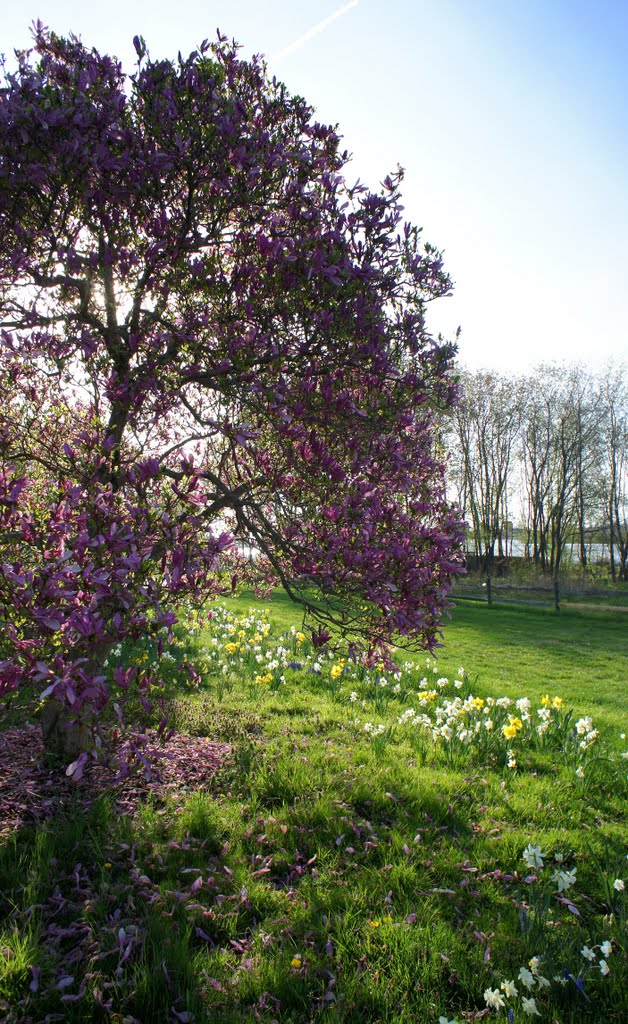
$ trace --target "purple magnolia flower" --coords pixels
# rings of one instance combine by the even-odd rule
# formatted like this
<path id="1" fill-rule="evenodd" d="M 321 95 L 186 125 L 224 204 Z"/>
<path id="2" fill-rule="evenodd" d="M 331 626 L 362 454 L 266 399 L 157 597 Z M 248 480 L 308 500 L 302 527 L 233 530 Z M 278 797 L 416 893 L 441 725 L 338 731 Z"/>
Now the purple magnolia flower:
<path id="1" fill-rule="evenodd" d="M 0 599 L 7 656 L 0 664 L 0 699 L 42 680 L 58 742 L 86 744 L 107 703 L 114 704 L 116 729 L 125 729 L 124 704 L 162 684 L 159 666 L 103 664 L 118 644 L 169 632 L 176 620 L 172 607 L 214 597 L 242 585 L 266 592 L 281 583 L 314 620 L 313 647 L 324 648 L 334 626 L 381 660 L 393 637 L 418 650 L 436 646 L 453 579 L 461 572 L 461 515 L 447 501 L 436 419 L 455 403 L 457 388 L 451 366 L 455 346 L 433 339 L 425 325 L 426 303 L 451 289 L 440 255 L 402 216 L 401 171 L 388 176 L 383 194 L 347 184 L 341 172 L 348 158 L 333 127 L 317 123 L 304 99 L 285 95 L 256 58 L 246 62 L 224 36 L 184 59 L 152 61 L 142 35 L 134 36 L 137 70 L 128 78 L 117 61 L 37 25 L 32 49 L 17 54 L 17 70 L 5 73 L 0 102 L 0 323 Z M 237 537 L 223 527 L 237 522 Z"/>

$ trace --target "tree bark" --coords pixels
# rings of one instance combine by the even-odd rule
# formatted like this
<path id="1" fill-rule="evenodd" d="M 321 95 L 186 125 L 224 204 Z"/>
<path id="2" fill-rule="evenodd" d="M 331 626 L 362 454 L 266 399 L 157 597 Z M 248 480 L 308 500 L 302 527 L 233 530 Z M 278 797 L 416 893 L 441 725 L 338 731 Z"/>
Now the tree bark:
<path id="1" fill-rule="evenodd" d="M 70 707 L 55 699 L 47 699 L 41 710 L 41 722 L 44 747 L 46 751 L 65 758 L 74 759 L 81 753 L 93 747 L 95 731 L 93 722 L 89 720 L 73 721 Z"/>

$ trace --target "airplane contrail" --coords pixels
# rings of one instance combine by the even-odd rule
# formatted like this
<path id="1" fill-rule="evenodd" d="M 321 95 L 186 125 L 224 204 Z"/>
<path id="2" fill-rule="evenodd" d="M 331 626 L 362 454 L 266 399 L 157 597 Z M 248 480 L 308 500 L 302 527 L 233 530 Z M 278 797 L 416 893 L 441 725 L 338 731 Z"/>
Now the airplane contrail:
<path id="1" fill-rule="evenodd" d="M 353 8 L 358 6 L 359 0 L 351 0 L 330 15 L 315 25 L 291 43 L 284 49 L 271 57 L 271 61 L 277 61 L 293 53 L 299 49 L 315 36 L 326 29 L 331 23 Z"/>

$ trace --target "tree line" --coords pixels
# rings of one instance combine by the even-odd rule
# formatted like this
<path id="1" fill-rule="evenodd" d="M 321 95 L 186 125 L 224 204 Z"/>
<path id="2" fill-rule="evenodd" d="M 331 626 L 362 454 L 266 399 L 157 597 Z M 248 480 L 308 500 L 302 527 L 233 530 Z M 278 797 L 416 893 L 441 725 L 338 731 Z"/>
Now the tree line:
<path id="1" fill-rule="evenodd" d="M 513 541 L 518 540 L 516 551 L 535 564 L 542 573 L 557 577 L 569 556 L 585 572 L 596 559 L 593 545 L 602 545 L 608 553 L 610 577 L 615 581 L 628 579 L 628 389 L 625 366 L 611 365 L 598 373 L 579 365 L 542 365 L 528 373 L 513 376 L 486 370 L 460 372 L 460 401 L 447 419 L 444 438 L 449 451 L 449 484 L 464 513 L 467 524 L 467 549 L 489 573 L 496 559 L 513 555 Z"/>

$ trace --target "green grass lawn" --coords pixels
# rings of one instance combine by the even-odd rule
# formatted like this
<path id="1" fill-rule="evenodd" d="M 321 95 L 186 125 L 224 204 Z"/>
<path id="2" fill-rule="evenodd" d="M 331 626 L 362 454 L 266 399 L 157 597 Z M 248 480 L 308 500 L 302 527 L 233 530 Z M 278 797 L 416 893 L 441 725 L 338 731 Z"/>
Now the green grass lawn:
<path id="1" fill-rule="evenodd" d="M 250 599 L 232 600 L 209 628 L 189 621 L 171 651 L 169 715 L 177 730 L 230 743 L 230 755 L 220 772 L 201 785 L 163 792 L 139 803 L 134 815 L 118 813 L 113 794 L 99 797 L 86 814 L 80 801 L 36 830 L 24 826 L 0 847 L 0 908 L 5 920 L 0 939 L 0 1012 L 7 1021 L 231 1022 L 248 1021 L 446 1022 L 483 1019 L 554 1022 L 623 1022 L 626 1018 L 626 895 L 618 881 L 628 879 L 625 813 L 626 781 L 625 739 L 626 619 L 620 614 L 459 606 L 444 631 L 444 645 L 434 658 L 398 656 L 399 670 L 353 663 L 342 650 L 315 653 L 299 635 L 300 615 L 284 597 L 277 596 L 249 614 Z M 182 656 L 199 666 L 201 682 L 176 692 L 177 667 Z M 124 661 L 153 656 L 149 645 L 120 655 Z"/>
<path id="2" fill-rule="evenodd" d="M 438 658 L 446 673 L 454 671 L 458 661 L 466 666 L 482 687 L 493 693 L 524 693 L 537 699 L 549 691 L 563 694 L 579 712 L 593 714 L 596 719 L 611 727 L 626 727 L 626 701 L 628 693 L 628 619 L 623 612 L 579 611 L 566 607 L 558 614 L 550 610 L 507 607 L 486 607 L 461 603 L 454 611 L 451 623 L 446 627 L 444 647 Z"/>

